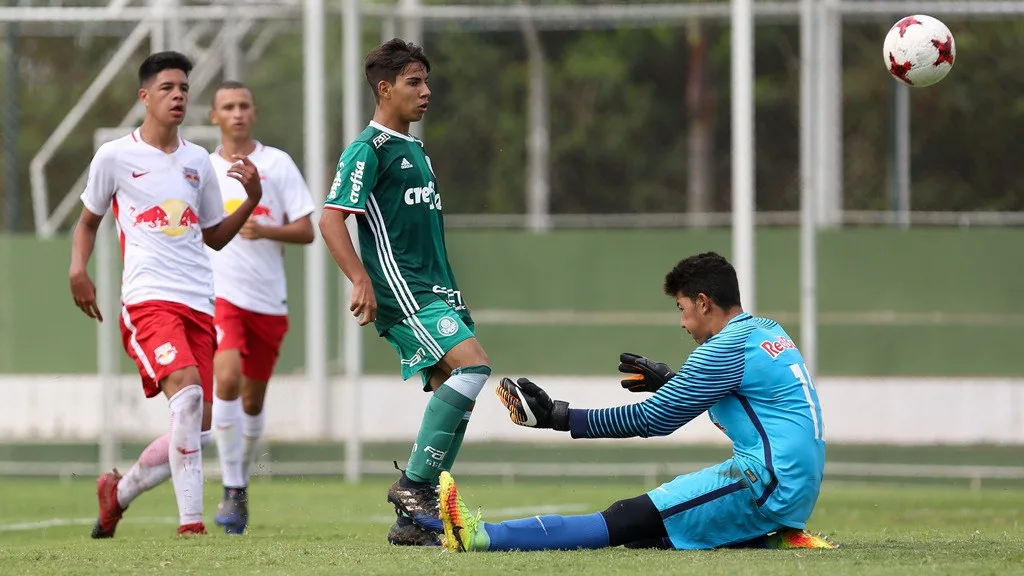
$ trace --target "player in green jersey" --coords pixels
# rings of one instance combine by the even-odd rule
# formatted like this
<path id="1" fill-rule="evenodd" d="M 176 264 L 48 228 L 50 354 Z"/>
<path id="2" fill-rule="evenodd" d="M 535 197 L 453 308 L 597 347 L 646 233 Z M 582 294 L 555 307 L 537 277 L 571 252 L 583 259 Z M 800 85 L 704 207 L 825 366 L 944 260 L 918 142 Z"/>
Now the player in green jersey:
<path id="1" fill-rule="evenodd" d="M 436 487 L 441 470 L 450 470 L 461 446 L 474 401 L 491 374 L 487 355 L 474 335 L 474 325 L 449 264 L 438 184 L 421 141 L 408 135 L 410 124 L 423 119 L 431 93 L 427 85 L 430 63 L 420 47 L 395 38 L 370 51 L 365 60 L 365 75 L 377 102 L 372 122 L 342 153 L 319 226 L 324 240 L 338 265 L 354 286 L 349 308 L 362 326 L 374 321 L 378 334 L 390 342 L 400 359 L 403 380 L 420 373 L 424 391 L 432 391 L 406 470 L 388 491 L 388 501 L 395 506 L 398 519 L 389 532 L 390 543 L 409 545 L 437 545 L 443 528 L 439 516 Z M 357 218 L 361 260 L 348 234 L 344 220 L 352 214 Z"/>

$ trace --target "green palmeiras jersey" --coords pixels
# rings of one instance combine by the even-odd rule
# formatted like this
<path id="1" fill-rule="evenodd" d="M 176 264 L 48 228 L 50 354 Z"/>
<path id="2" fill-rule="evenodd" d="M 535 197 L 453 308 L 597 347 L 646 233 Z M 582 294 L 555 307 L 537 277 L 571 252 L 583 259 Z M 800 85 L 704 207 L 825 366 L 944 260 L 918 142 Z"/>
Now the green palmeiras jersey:
<path id="1" fill-rule="evenodd" d="M 421 308 L 437 300 L 445 302 L 467 320 L 469 314 L 449 263 L 445 242 L 441 200 L 430 161 L 420 140 L 393 131 L 378 123 L 372 122 L 341 155 L 325 207 L 356 214 L 361 258 L 372 281 L 378 308 L 375 324 L 379 334 L 383 334 L 393 325 L 416 314 Z"/>

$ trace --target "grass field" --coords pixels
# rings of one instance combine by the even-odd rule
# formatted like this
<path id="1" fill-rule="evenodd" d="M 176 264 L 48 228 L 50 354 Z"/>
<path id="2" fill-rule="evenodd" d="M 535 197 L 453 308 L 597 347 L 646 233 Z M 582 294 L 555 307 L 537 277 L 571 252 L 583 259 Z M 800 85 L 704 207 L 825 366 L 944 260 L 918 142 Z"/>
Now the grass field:
<path id="1" fill-rule="evenodd" d="M 95 514 L 94 483 L 90 480 L 0 480 L 0 574 L 108 574 L 112 573 L 257 574 L 435 574 L 447 576 L 489 574 L 644 574 L 722 574 L 768 576 L 779 574 L 1024 574 L 1024 490 L 1003 488 L 972 491 L 962 488 L 905 484 L 865 485 L 827 481 L 810 527 L 830 535 L 842 545 L 839 550 L 674 552 L 617 550 L 535 553 L 453 554 L 434 549 L 392 548 L 384 540 L 392 512 L 383 497 L 389 480 L 379 479 L 352 487 L 333 480 L 285 479 L 253 483 L 250 532 L 243 537 L 219 534 L 185 539 L 175 536 L 176 507 L 168 484 L 134 501 L 113 540 L 95 542 L 87 536 Z M 470 507 L 482 506 L 486 519 L 493 520 L 551 512 L 570 514 L 604 509 L 610 502 L 646 489 L 640 482 L 610 485 L 554 481 L 517 483 L 513 488 L 468 477 L 459 483 Z M 219 495 L 219 486 L 208 482 L 205 495 L 208 523 Z"/>

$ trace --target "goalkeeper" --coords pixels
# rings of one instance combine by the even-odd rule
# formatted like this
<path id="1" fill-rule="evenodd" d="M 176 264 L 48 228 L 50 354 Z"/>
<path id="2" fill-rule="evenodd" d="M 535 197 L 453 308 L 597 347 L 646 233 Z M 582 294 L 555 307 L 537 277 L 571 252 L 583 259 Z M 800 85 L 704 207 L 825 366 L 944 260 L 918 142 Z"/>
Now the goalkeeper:
<path id="1" fill-rule="evenodd" d="M 665 277 L 664 292 L 675 299 L 681 314 L 681 325 L 699 344 L 676 374 L 665 365 L 630 353 L 621 355 L 619 370 L 627 374 L 621 385 L 633 392 L 649 392 L 654 394 L 640 403 L 602 409 L 571 408 L 567 402 L 554 400 L 529 379 L 503 379 L 496 391 L 516 425 L 570 432 L 571 438 L 616 438 L 667 436 L 706 411 L 712 420 L 733 442 L 733 456 L 719 465 L 679 477 L 639 496 L 616 502 L 603 512 L 574 516 L 547 515 L 489 524 L 469 513 L 449 472 L 440 477 L 440 511 L 445 530 L 444 547 L 459 551 L 561 550 L 615 546 L 696 549 L 727 547 L 832 548 L 831 542 L 806 532 L 805 524 L 816 504 L 823 475 L 825 450 L 819 401 L 799 351 L 780 324 L 742 311 L 735 269 L 721 255 L 706 252 L 684 259 Z"/>

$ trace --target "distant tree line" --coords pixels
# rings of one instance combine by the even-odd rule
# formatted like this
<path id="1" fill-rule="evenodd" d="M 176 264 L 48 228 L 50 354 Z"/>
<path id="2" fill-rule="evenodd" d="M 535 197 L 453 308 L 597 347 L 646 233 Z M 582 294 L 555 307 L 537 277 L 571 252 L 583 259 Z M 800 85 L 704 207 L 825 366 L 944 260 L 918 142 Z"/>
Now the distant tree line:
<path id="1" fill-rule="evenodd" d="M 694 22 L 682 26 L 594 31 L 540 31 L 549 85 L 551 207 L 555 213 L 604 213 L 716 211 L 729 209 L 730 164 L 729 83 L 729 29 L 726 21 Z M 1024 112 L 1024 79 L 1016 68 L 1024 43 L 1024 20 L 980 21 L 946 19 L 956 35 L 958 58 L 951 74 L 937 86 L 912 91 L 912 181 L 914 210 L 1024 210 L 1024 171 L 1018 169 L 1024 146 L 1018 132 Z M 525 38 L 519 31 L 483 32 L 449 27 L 428 29 L 424 42 L 432 62 L 431 84 L 434 94 L 422 133 L 438 177 L 446 211 L 454 213 L 519 213 L 524 211 L 528 76 Z M 891 206 L 893 84 L 882 65 L 881 43 L 889 22 L 848 22 L 843 29 L 844 208 L 883 211 Z M 28 163 L 117 46 L 118 38 L 25 36 L 18 38 L 18 230 L 32 231 Z M 756 152 L 757 208 L 764 210 L 792 210 L 798 207 L 799 29 L 787 23 L 756 26 Z M 277 36 L 259 63 L 247 65 L 244 80 L 252 84 L 260 111 L 259 138 L 302 158 L 302 43 L 298 28 Z M 132 67 L 123 71 L 47 167 L 52 208 L 87 166 L 93 150 L 92 131 L 118 123 L 136 97 Z M 328 25 L 329 143 L 331 165 L 342 149 L 339 29 L 333 19 Z M 209 104 L 207 92 L 193 95 L 191 118 L 203 119 Z M 380 39 L 375 27 L 366 25 L 366 49 Z M 372 103 L 365 83 L 350 88 L 363 91 L 368 120 Z M 314 192 L 322 194 L 330 176 L 324 175 Z"/>

